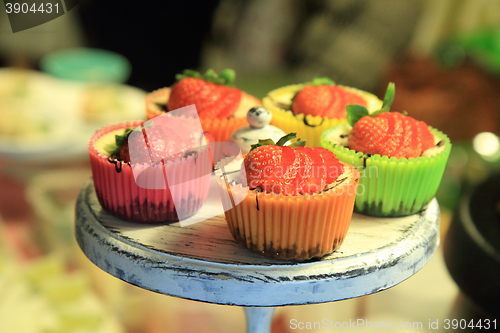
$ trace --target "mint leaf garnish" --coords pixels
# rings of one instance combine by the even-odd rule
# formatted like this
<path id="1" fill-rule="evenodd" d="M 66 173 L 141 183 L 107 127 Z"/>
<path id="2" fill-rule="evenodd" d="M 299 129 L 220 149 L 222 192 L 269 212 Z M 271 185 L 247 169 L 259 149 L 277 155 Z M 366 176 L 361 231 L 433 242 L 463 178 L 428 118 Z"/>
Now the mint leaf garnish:
<path id="1" fill-rule="evenodd" d="M 306 145 L 306 141 L 304 141 L 299 138 L 298 137 L 297 141 L 290 145 L 289 147 L 296 148 L 301 147 L 305 147 Z"/>
<path id="2" fill-rule="evenodd" d="M 354 104 L 352 105 L 347 105 L 346 108 L 347 116 L 347 120 L 350 126 L 354 126 L 355 123 L 360 119 L 364 117 L 369 115 L 368 109 L 366 107 L 359 105 Z"/>
<path id="3" fill-rule="evenodd" d="M 271 139 L 259 139 L 258 143 L 254 144 L 251 145 L 251 147 L 250 151 L 257 148 L 261 146 L 268 145 L 275 145 L 275 142 Z"/>
<path id="4" fill-rule="evenodd" d="M 124 130 L 124 134 L 120 135 L 115 135 L 115 143 L 106 144 L 103 149 L 112 157 L 119 157 L 120 151 L 120 149 L 122 146 L 126 141 L 128 137 L 129 133 L 133 131 L 133 129 L 128 128 Z"/>
<path id="5" fill-rule="evenodd" d="M 346 106 L 348 124 L 352 126 L 360 119 L 365 116 L 376 116 L 380 114 L 385 112 L 389 112 L 395 96 L 395 85 L 392 81 L 388 86 L 385 94 L 383 103 L 381 109 L 378 110 L 370 114 L 366 108 L 360 105 L 350 105 Z"/>
<path id="6" fill-rule="evenodd" d="M 292 132 L 280 138 L 276 144 L 276 145 L 280 146 L 284 146 L 286 143 L 287 142 L 295 138 L 296 137 L 296 133 Z"/>
<path id="7" fill-rule="evenodd" d="M 315 86 L 324 85 L 335 85 L 335 82 L 331 79 L 327 77 L 317 77 L 319 78 L 314 78 L 310 84 L 311 85 Z"/>
<path id="8" fill-rule="evenodd" d="M 232 85 L 234 81 L 236 76 L 235 71 L 231 69 L 227 69 L 223 70 L 219 75 L 213 69 L 209 69 L 202 75 L 198 71 L 187 69 L 181 74 L 176 74 L 176 80 L 179 81 L 185 78 L 190 77 L 197 78 L 213 83 L 223 85 Z"/>
<path id="9" fill-rule="evenodd" d="M 231 69 L 224 69 L 219 75 L 220 78 L 225 80 L 225 84 L 231 84 L 234 82 L 236 75 L 235 71 Z"/>
<path id="10" fill-rule="evenodd" d="M 385 110 L 383 111 L 388 112 L 390 111 L 390 108 L 394 100 L 395 94 L 395 84 L 392 82 L 391 81 L 388 85 L 384 98 L 384 99 L 381 110 Z"/>
<path id="11" fill-rule="evenodd" d="M 253 144 L 252 143 L 250 151 L 261 146 L 268 145 L 283 146 L 289 141 L 295 138 L 296 138 L 296 133 L 290 133 L 280 138 L 276 143 L 271 139 L 259 139 L 259 143 Z M 302 147 L 306 146 L 306 141 L 303 141 L 299 138 L 298 140 L 289 146 L 293 148 Z"/>

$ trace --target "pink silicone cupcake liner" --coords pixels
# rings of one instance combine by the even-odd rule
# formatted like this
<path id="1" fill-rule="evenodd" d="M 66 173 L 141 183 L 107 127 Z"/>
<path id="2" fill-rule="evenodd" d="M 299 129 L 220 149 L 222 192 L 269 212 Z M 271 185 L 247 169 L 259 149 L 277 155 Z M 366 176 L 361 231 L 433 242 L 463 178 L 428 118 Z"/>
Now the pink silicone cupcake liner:
<path id="1" fill-rule="evenodd" d="M 211 172 L 211 161 L 208 149 L 204 149 L 192 155 L 173 162 L 159 163 L 151 166 L 138 164 L 134 165 L 117 160 L 100 153 L 94 147 L 96 140 L 108 133 L 118 129 L 135 128 L 141 125 L 143 121 L 134 121 L 111 125 L 96 131 L 88 144 L 95 190 L 99 201 L 104 210 L 116 217 L 133 222 L 149 223 L 178 221 L 180 216 L 186 218 L 196 213 L 203 204 L 209 191 Z M 176 186 L 174 191 L 168 185 L 160 190 L 158 184 L 165 184 L 164 175 L 168 175 L 168 182 Z M 133 170 L 140 174 L 140 187 L 136 183 Z"/>

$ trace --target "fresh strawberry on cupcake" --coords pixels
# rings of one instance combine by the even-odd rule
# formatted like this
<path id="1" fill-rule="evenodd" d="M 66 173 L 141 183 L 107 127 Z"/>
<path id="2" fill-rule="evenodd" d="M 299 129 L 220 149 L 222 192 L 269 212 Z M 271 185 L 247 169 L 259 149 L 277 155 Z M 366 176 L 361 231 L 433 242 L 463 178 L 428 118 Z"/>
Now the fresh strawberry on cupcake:
<path id="1" fill-rule="evenodd" d="M 269 139 L 259 141 L 245 157 L 240 171 L 241 179 L 240 183 L 227 183 L 223 160 L 216 173 L 222 191 L 229 191 L 229 198 L 241 198 L 235 205 L 226 200 L 224 207 L 226 220 L 234 239 L 239 243 L 251 250 L 262 255 L 285 259 L 303 260 L 322 257 L 338 249 L 346 236 L 353 210 L 359 174 L 355 168 L 341 162 L 329 150 L 318 147 L 314 148 L 304 147 L 305 142 L 299 140 L 285 147 L 286 142 L 296 137 L 294 132 L 275 142 Z"/>
<path id="2" fill-rule="evenodd" d="M 204 136 L 195 119 L 186 117 L 172 117 L 165 115 L 147 122 L 137 121 L 121 123 L 107 126 L 95 132 L 88 145 L 94 185 L 99 202 L 105 211 L 114 216 L 124 220 L 143 223 L 152 223 L 177 221 L 195 214 L 204 202 L 208 193 L 212 168 L 210 152 Z"/>
<path id="3" fill-rule="evenodd" d="M 330 78 L 316 78 L 310 82 L 282 87 L 272 91 L 263 99 L 263 103 L 273 114 L 272 124 L 287 132 L 297 132 L 297 135 L 306 140 L 310 146 L 320 147 L 320 136 L 323 131 L 346 121 L 346 105 L 357 104 L 365 106 L 368 110 L 373 111 L 379 109 L 382 103 L 377 97 L 367 92 L 357 89 L 336 84 Z"/>
<path id="4" fill-rule="evenodd" d="M 260 100 L 233 86 L 235 72 L 229 68 L 218 74 L 212 70 L 208 70 L 202 76 L 198 71 L 188 70 L 176 76 L 177 81 L 172 87 L 159 89 L 147 95 L 146 100 L 146 114 L 149 119 L 173 110 L 190 105 L 195 104 L 204 131 L 211 133 L 217 142 L 225 141 L 235 130 L 246 125 L 246 115 L 248 110 L 262 104 Z"/>
<path id="5" fill-rule="evenodd" d="M 365 107 L 358 105 L 347 105 L 347 117 L 349 124 L 339 125 L 324 132 L 321 138 L 322 146 L 330 150 L 342 161 L 353 165 L 361 171 L 360 182 L 355 207 L 356 212 L 376 216 L 403 216 L 417 213 L 424 209 L 434 196 L 439 186 L 451 148 L 451 142 L 445 134 L 405 114 L 390 111 L 395 92 L 394 84 L 390 84 L 386 92 L 382 108 L 371 114 Z"/>

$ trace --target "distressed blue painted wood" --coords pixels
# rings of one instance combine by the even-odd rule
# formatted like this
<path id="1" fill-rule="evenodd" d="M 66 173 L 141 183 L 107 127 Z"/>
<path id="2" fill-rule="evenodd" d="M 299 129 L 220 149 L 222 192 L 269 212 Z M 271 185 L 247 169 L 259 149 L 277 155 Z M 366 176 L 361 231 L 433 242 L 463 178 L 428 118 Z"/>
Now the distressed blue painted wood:
<path id="1" fill-rule="evenodd" d="M 127 222 L 113 217 L 103 211 L 97 200 L 92 180 L 88 180 L 82 190 L 77 201 L 75 231 L 77 241 L 82 250 L 91 261 L 106 272 L 136 286 L 167 295 L 205 302 L 252 307 L 268 307 L 329 302 L 367 295 L 392 287 L 414 274 L 427 263 L 439 245 L 439 209 L 437 201 L 433 200 L 424 212 L 404 218 L 376 218 L 354 214 L 345 240 L 340 250 L 319 260 L 301 263 L 262 257 L 248 250 L 234 242 L 222 214 L 203 222 L 182 227 L 179 223 L 155 225 L 144 225 Z M 271 318 L 273 307 L 263 312 L 251 307 L 246 312 L 251 317 L 253 313 L 260 318 Z M 250 324 L 249 331 L 260 332 L 261 328 L 254 330 Z"/>

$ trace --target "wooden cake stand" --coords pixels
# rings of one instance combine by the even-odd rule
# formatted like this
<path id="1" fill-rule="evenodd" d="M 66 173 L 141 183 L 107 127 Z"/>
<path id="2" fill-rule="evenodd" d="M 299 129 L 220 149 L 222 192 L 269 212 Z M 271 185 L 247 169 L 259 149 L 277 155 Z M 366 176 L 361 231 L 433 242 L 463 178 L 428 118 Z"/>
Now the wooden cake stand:
<path id="1" fill-rule="evenodd" d="M 77 202 L 75 231 L 78 244 L 86 256 L 98 267 L 121 280 L 145 289 L 172 296 L 211 303 L 244 306 L 247 320 L 247 332 L 268 332 L 275 306 L 310 304 L 336 301 L 371 294 L 391 287 L 410 277 L 427 263 L 439 245 L 439 207 L 435 198 L 423 213 L 401 218 L 376 218 L 354 214 L 345 240 L 340 250 L 319 260 L 300 263 L 262 257 L 237 244 L 233 239 L 222 214 L 202 222 L 181 227 L 179 223 L 148 225 L 131 223 L 112 217 L 103 210 L 97 200 L 92 180 L 88 180 L 82 189 Z"/>

